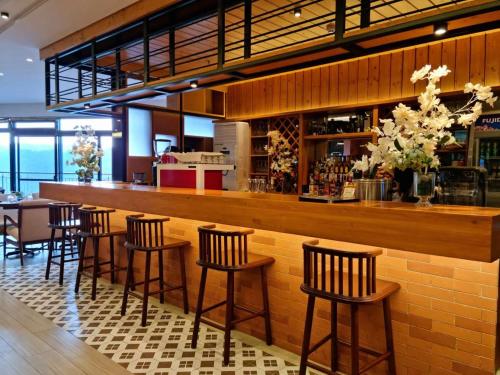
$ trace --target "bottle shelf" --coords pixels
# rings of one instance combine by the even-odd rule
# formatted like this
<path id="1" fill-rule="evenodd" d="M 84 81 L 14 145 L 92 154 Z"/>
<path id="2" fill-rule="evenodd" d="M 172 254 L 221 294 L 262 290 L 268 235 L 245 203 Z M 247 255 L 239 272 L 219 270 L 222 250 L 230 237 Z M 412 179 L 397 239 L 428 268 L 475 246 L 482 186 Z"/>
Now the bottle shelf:
<path id="1" fill-rule="evenodd" d="M 253 154 L 249 156 L 253 157 L 268 157 L 268 156 L 267 152 L 266 154 Z"/>
<path id="2" fill-rule="evenodd" d="M 251 138 L 254 139 L 266 139 L 269 137 L 266 135 L 252 135 Z"/>
<path id="3" fill-rule="evenodd" d="M 334 134 L 314 135 L 308 135 L 304 136 L 305 141 L 306 140 L 333 140 L 340 139 L 338 140 L 345 139 L 362 139 L 367 138 L 371 139 L 373 137 L 373 133 L 371 132 L 357 132 L 355 133 L 338 133 Z"/>

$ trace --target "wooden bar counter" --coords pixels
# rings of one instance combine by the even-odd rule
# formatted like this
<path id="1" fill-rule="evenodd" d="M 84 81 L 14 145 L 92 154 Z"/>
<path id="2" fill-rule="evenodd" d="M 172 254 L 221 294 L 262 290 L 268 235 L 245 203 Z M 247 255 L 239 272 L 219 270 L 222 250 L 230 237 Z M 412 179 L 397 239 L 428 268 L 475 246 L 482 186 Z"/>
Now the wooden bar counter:
<path id="1" fill-rule="evenodd" d="M 269 270 L 270 299 L 274 342 L 278 346 L 299 354 L 305 315 L 306 297 L 299 289 L 302 279 L 302 241 L 320 237 L 327 246 L 355 250 L 374 246 L 384 249 L 377 263 L 378 277 L 400 283 L 401 289 L 392 300 L 392 313 L 398 374 L 492 374 L 500 368 L 497 342 L 500 336 L 497 325 L 500 242 L 500 209 L 456 206 L 435 206 L 431 208 L 418 208 L 411 204 L 376 202 L 325 204 L 299 202 L 297 196 L 217 191 L 162 188 L 103 182 L 90 185 L 74 183 L 41 183 L 40 194 L 45 198 L 116 208 L 115 223 L 125 227 L 125 216 L 133 211 L 170 217 L 167 227 L 169 236 L 191 241 L 192 246 L 186 252 L 189 299 L 192 309 L 199 289 L 200 268 L 195 264 L 197 258 L 198 226 L 207 223 L 256 228 L 248 246 L 252 252 L 273 256 L 277 260 Z M 379 306 L 362 306 L 361 311 L 361 344 L 379 351 L 384 351 L 383 318 Z M 237 277 L 237 302 L 257 309 L 261 304 L 259 277 L 256 273 Z M 206 296 L 206 305 L 225 299 L 225 281 L 217 274 L 209 272 Z M 313 342 L 320 338 L 322 332 L 329 329 L 330 311 L 328 303 L 319 303 L 315 317 Z M 237 328 L 260 338 L 264 338 L 264 328 L 260 321 L 240 324 Z M 348 341 L 349 329 L 348 311 L 340 308 L 339 336 Z M 178 280 L 176 261 L 173 256 L 166 261 L 165 269 L 173 280 Z M 325 363 L 329 361 L 329 349 L 327 345 L 311 359 Z M 182 306 L 181 294 L 167 295 L 167 302 Z M 212 320 L 223 321 L 224 308 L 209 313 Z M 385 374 L 387 365 L 383 364 L 367 372 L 371 374 Z M 348 357 L 347 351 L 341 350 L 340 368 L 344 370 Z M 120 247 L 120 262 L 126 262 L 124 250 Z M 136 269 L 137 277 L 141 278 L 141 271 Z"/>

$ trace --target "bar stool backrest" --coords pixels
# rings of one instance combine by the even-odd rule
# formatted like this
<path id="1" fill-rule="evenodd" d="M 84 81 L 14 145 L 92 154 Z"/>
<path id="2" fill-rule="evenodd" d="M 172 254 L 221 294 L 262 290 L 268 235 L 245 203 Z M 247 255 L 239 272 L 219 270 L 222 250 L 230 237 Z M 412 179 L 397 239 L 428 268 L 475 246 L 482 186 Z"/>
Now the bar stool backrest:
<path id="1" fill-rule="evenodd" d="M 80 217 L 80 234 L 84 236 L 90 236 L 94 237 L 105 236 L 111 232 L 110 219 L 110 213 L 116 212 L 114 211 L 116 210 L 107 208 L 83 207 L 78 209 Z"/>
<path id="2" fill-rule="evenodd" d="M 130 215 L 126 217 L 127 223 L 126 248 L 137 250 L 161 250 L 165 248 L 164 235 L 164 223 L 170 220 L 166 217 L 158 218 L 144 218 L 144 214 L 139 214 L 137 215 Z"/>
<path id="3" fill-rule="evenodd" d="M 303 242 L 304 270 L 304 280 L 303 287 L 309 292 L 319 296 L 342 299 L 361 298 L 369 296 L 376 293 L 376 257 L 382 253 L 380 249 L 358 252 L 332 249 L 318 246 L 319 242 L 318 240 Z M 353 273 L 357 269 L 357 274 Z"/>
<path id="4" fill-rule="evenodd" d="M 80 217 L 78 209 L 83 205 L 76 203 L 58 202 L 49 203 L 49 227 L 58 229 L 65 228 L 74 228 L 79 227 L 80 223 Z"/>
<path id="5" fill-rule="evenodd" d="M 209 267 L 220 269 L 231 269 L 243 266 L 248 263 L 248 242 L 247 237 L 255 231 L 251 230 L 241 230 L 229 231 L 216 229 L 216 225 L 207 225 L 198 228 L 199 236 L 199 262 Z"/>

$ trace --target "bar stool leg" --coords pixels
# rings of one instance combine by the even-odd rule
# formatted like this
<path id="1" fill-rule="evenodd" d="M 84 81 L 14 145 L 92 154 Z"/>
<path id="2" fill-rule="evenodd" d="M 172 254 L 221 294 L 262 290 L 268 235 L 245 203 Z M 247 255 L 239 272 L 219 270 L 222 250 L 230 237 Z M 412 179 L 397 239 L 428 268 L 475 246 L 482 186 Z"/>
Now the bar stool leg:
<path id="1" fill-rule="evenodd" d="M 126 314 L 126 310 L 128 301 L 129 290 L 131 290 L 130 284 L 131 286 L 132 281 L 133 269 L 133 265 L 134 251 L 132 250 L 128 250 L 128 260 L 127 271 L 124 289 L 122 303 L 121 312 L 121 316 L 124 316 Z"/>
<path id="2" fill-rule="evenodd" d="M 22 266 L 24 266 L 24 243 L 20 242 L 18 246 L 19 246 L 20 259 L 21 265 Z"/>
<path id="3" fill-rule="evenodd" d="M 308 300 L 306 316 L 304 332 L 302 347 L 302 351 L 299 371 L 299 375 L 305 375 L 306 373 L 307 363 L 309 354 L 310 346 L 311 333 L 313 321 L 314 310 L 315 300 L 315 296 L 311 295 L 308 295 Z"/>
<path id="4" fill-rule="evenodd" d="M 396 368 L 394 351 L 393 338 L 391 316 L 390 301 L 388 297 L 383 300 L 384 320 L 385 330 L 387 351 L 391 353 L 388 359 L 389 374 L 394 375 L 396 374 Z"/>
<path id="5" fill-rule="evenodd" d="M 331 305 L 331 369 L 333 372 L 337 371 L 338 365 L 338 342 L 337 319 L 337 302 L 332 302 Z"/>
<path id="6" fill-rule="evenodd" d="M 86 237 L 80 238 L 82 237 L 78 236 L 79 260 L 77 273 L 75 287 L 75 293 L 78 293 L 79 291 L 80 284 L 81 280 L 81 276 L 83 271 L 85 254 L 86 250 Z"/>
<path id="7" fill-rule="evenodd" d="M 266 341 L 266 345 L 272 345 L 272 335 L 271 324 L 270 311 L 268 293 L 267 277 L 266 272 L 266 268 L 261 266 L 260 270 L 261 274 L 261 284 L 263 296 L 264 318 L 265 319 Z"/>
<path id="8" fill-rule="evenodd" d="M 145 277 L 144 284 L 143 305 L 142 309 L 142 313 L 141 326 L 145 328 L 147 320 L 148 302 L 149 292 L 150 274 L 151 254 L 151 252 L 150 251 L 146 251 Z"/>
<path id="9" fill-rule="evenodd" d="M 59 285 L 63 286 L 64 272 L 64 263 L 65 257 L 66 237 L 66 229 L 62 229 L 62 234 L 61 239 L 62 239 L 60 252 L 59 279 Z"/>
<path id="10" fill-rule="evenodd" d="M 114 259 L 115 261 L 114 252 L 114 236 L 110 236 L 109 240 L 110 242 L 110 280 L 113 285 L 115 282 L 115 264 Z"/>
<path id="11" fill-rule="evenodd" d="M 185 264 L 184 248 L 178 248 L 179 256 L 180 267 L 181 277 L 182 287 L 183 297 L 184 313 L 187 314 L 189 313 L 189 304 L 188 300 L 187 283 Z"/>
<path id="12" fill-rule="evenodd" d="M 200 281 L 200 285 L 198 298 L 195 316 L 194 326 L 192 339 L 191 348 L 196 349 L 197 345 L 197 341 L 199 333 L 199 329 L 202 311 L 203 309 L 203 302 L 206 282 L 207 276 L 207 267 L 202 267 L 202 271 Z"/>
<path id="13" fill-rule="evenodd" d="M 230 343 L 232 323 L 233 318 L 234 300 L 234 272 L 230 271 L 227 274 L 227 287 L 226 310 L 226 317 L 224 335 L 224 343 L 223 364 L 228 366 L 230 354 Z"/>
<path id="14" fill-rule="evenodd" d="M 92 282 L 92 286 L 91 299 L 94 300 L 96 299 L 97 287 L 97 281 L 99 266 L 99 237 L 94 237 L 93 240 L 94 254 L 93 265 Z"/>
<path id="15" fill-rule="evenodd" d="M 50 271 L 52 260 L 54 246 L 55 236 L 55 230 L 53 227 L 51 230 L 51 236 L 49 244 L 48 253 L 47 265 L 46 269 L 45 278 L 47 280 L 49 279 Z"/>
<path id="16" fill-rule="evenodd" d="M 359 374 L 359 325 L 358 308 L 358 304 L 351 304 L 351 308 L 350 312 L 351 318 L 351 374 L 355 375 Z"/>
<path id="17" fill-rule="evenodd" d="M 159 287 L 161 291 L 159 295 L 160 303 L 163 304 L 165 300 L 165 292 L 163 292 L 164 287 L 163 268 L 163 251 L 159 250 L 158 253 L 158 269 Z"/>

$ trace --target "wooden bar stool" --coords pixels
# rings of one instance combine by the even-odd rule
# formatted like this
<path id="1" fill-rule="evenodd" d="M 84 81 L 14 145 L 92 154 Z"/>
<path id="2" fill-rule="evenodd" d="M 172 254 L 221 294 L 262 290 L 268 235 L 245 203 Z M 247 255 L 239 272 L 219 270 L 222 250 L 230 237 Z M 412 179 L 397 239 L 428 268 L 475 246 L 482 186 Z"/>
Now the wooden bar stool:
<path id="1" fill-rule="evenodd" d="M 390 374 L 396 374 L 391 318 L 390 303 L 389 297 L 401 287 L 397 283 L 376 279 L 376 257 L 383 252 L 379 250 L 357 252 L 331 249 L 318 246 L 319 240 L 314 240 L 303 243 L 304 265 L 304 281 L 300 289 L 308 295 L 308 301 L 299 374 L 304 375 L 308 366 L 330 374 L 335 374 L 338 367 L 338 343 L 351 347 L 351 374 L 361 374 L 381 362 L 387 359 Z M 373 304 L 382 301 L 383 306 L 386 340 L 386 353 L 379 353 L 373 350 L 359 346 L 359 330 L 358 309 L 360 304 Z M 331 332 L 311 347 L 310 343 L 315 301 L 316 297 L 331 301 Z M 340 340 L 337 335 L 337 302 L 350 305 L 351 339 L 350 343 Z M 308 361 L 308 356 L 328 341 L 331 341 L 331 371 L 321 366 Z M 359 366 L 359 351 L 375 356 L 376 358 L 360 370 Z M 358 272 L 357 276 L 353 273 L 356 268 Z"/>
<path id="2" fill-rule="evenodd" d="M 167 218 L 145 218 L 143 214 L 127 216 L 127 237 L 125 245 L 128 251 L 128 260 L 127 275 L 124 289 L 121 313 L 123 317 L 126 313 L 127 303 L 129 294 L 134 296 L 143 300 L 141 325 L 146 327 L 149 296 L 159 294 L 160 298 L 160 303 L 164 303 L 165 293 L 170 291 L 182 289 L 183 295 L 184 312 L 186 315 L 189 311 L 186 276 L 184 256 L 184 251 L 185 247 L 190 245 L 190 242 L 164 236 L 164 223 L 170 220 Z M 167 284 L 164 279 L 163 268 L 163 251 L 177 249 L 180 263 L 181 285 L 177 286 L 172 286 Z M 133 282 L 133 275 L 134 253 L 137 251 L 144 252 L 146 257 L 144 281 L 138 282 Z M 158 277 L 151 279 L 151 257 L 152 253 L 157 253 L 158 257 Z M 142 296 L 134 291 L 135 287 L 139 285 L 144 285 L 144 292 Z M 155 291 L 150 291 L 150 283 L 158 281 L 159 289 Z"/>
<path id="3" fill-rule="evenodd" d="M 59 284 L 63 286 L 64 268 L 65 263 L 79 260 L 78 255 L 78 249 L 75 250 L 74 245 L 76 239 L 77 231 L 80 226 L 80 222 L 78 210 L 82 204 L 61 202 L 48 203 L 49 211 L 49 228 L 51 228 L 51 235 L 49 243 L 49 249 L 46 269 L 45 280 L 49 279 L 51 264 L 59 265 Z M 60 251 L 60 255 L 54 255 L 56 239 L 56 231 L 60 231 L 61 236 Z M 66 253 L 66 245 L 68 241 L 71 249 L 70 253 Z M 53 259 L 60 259 L 58 262 Z"/>
<path id="4" fill-rule="evenodd" d="M 274 263 L 274 258 L 250 253 L 248 252 L 247 237 L 255 231 L 251 230 L 239 230 L 233 231 L 217 230 L 215 225 L 206 225 L 198 228 L 199 234 L 199 259 L 196 263 L 202 267 L 202 271 L 191 347 L 196 349 L 198 337 L 200 321 L 224 331 L 224 365 L 229 364 L 230 350 L 230 341 L 231 329 L 237 324 L 255 317 L 263 317 L 265 321 L 266 341 L 268 345 L 272 345 L 272 337 L 267 284 L 266 267 Z M 263 301 L 263 310 L 257 311 L 234 303 L 234 273 L 253 269 L 260 269 Z M 209 307 L 203 308 L 203 302 L 208 268 L 227 273 L 227 296 L 226 300 Z M 226 304 L 226 312 L 225 325 L 223 326 L 201 317 L 201 314 Z M 250 313 L 250 315 L 234 320 L 234 308 Z"/>
<path id="5" fill-rule="evenodd" d="M 114 209 L 90 207 L 84 207 L 79 209 L 80 221 L 80 231 L 78 231 L 80 251 L 80 256 L 75 288 L 75 293 L 79 292 L 80 283 L 82 274 L 83 275 L 92 277 L 92 289 L 91 296 L 92 300 L 96 300 L 97 282 L 97 278 L 107 273 L 111 273 L 111 283 L 115 283 L 115 272 L 123 270 L 126 268 L 120 268 L 115 266 L 114 249 L 114 236 L 126 235 L 126 229 L 110 225 L 110 213 L 116 212 Z M 109 238 L 109 261 L 99 262 L 99 243 L 102 238 Z M 93 256 L 85 257 L 87 240 L 91 240 L 93 247 Z M 93 260 L 93 265 L 85 265 L 85 260 Z M 109 270 L 100 270 L 103 265 L 110 265 Z M 84 271 L 90 268 L 92 269 L 92 274 L 88 276 Z"/>

